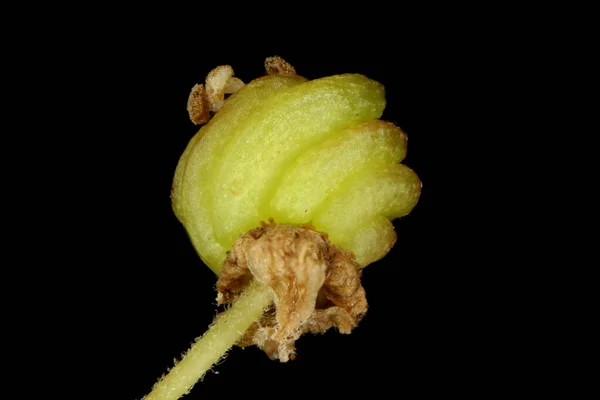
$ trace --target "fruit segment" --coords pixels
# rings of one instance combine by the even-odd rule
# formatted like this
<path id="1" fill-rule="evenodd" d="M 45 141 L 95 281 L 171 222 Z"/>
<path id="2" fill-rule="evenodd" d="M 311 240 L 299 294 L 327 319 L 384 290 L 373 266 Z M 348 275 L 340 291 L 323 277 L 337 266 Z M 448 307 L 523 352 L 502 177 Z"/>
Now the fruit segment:
<path id="1" fill-rule="evenodd" d="M 209 129 L 201 129 L 197 134 L 193 136 L 180 157 L 178 164 L 176 168 L 173 180 L 171 192 L 171 197 L 172 207 L 176 217 L 183 224 L 185 224 L 184 215 L 185 214 L 182 208 L 183 204 L 182 197 L 183 197 L 182 192 L 184 172 L 186 170 L 190 154 L 195 147 L 196 149 L 196 144 L 204 135 L 204 133 Z"/>
<path id="2" fill-rule="evenodd" d="M 221 165 L 224 158 L 226 145 L 234 138 L 238 137 L 239 133 L 262 105 L 276 93 L 282 90 L 304 82 L 305 78 L 295 76 L 268 76 L 254 80 L 230 97 L 221 109 L 208 124 L 204 126 L 190 142 L 183 154 L 177 168 L 174 179 L 172 198 L 173 208 L 179 220 L 185 225 L 192 242 L 205 264 L 218 274 L 230 246 L 226 249 L 215 239 L 211 211 L 212 207 L 213 169 Z"/>
<path id="3" fill-rule="evenodd" d="M 396 235 L 394 227 L 388 218 L 380 216 L 374 216 L 354 225 L 353 232 L 348 232 L 348 234 L 338 239 L 338 246 L 346 249 L 350 249 L 356 256 L 356 261 L 362 268 L 383 258 L 389 252 L 396 242 Z"/>
<path id="4" fill-rule="evenodd" d="M 389 220 L 407 215 L 417 203 L 421 189 L 421 182 L 416 173 L 406 166 L 401 164 L 388 164 L 386 165 L 373 165 L 343 183 L 341 188 L 331 195 L 328 200 L 316 212 L 312 222 L 319 231 L 327 232 L 332 242 L 341 247 L 354 252 L 362 267 L 380 258 L 373 249 L 378 241 L 386 239 L 379 244 L 384 256 L 395 241 L 395 232 L 392 238 L 393 227 Z M 379 222 L 368 222 L 377 218 Z M 385 217 L 388 221 L 383 221 L 380 217 Z M 386 251 L 382 250 L 387 247 Z"/>
<path id="5" fill-rule="evenodd" d="M 280 223 L 307 223 L 312 219 L 315 211 L 331 194 L 335 192 L 346 179 L 373 164 L 389 164 L 398 163 L 403 160 L 406 154 L 406 136 L 400 128 L 391 123 L 378 120 L 372 120 L 343 130 L 328 140 L 309 149 L 296 159 L 284 173 L 281 181 L 271 199 L 270 207 L 264 212 L 271 215 Z"/>
<path id="6" fill-rule="evenodd" d="M 269 98 L 240 128 L 221 154 L 214 180 L 215 184 L 212 207 L 214 232 L 217 240 L 223 247 L 230 248 L 237 238 L 271 216 L 265 213 L 264 205 L 269 203 L 268 195 L 274 191 L 284 171 L 303 151 L 331 137 L 342 129 L 380 117 L 385 107 L 384 89 L 382 85 L 359 74 L 344 74 L 309 81 L 282 91 Z"/>

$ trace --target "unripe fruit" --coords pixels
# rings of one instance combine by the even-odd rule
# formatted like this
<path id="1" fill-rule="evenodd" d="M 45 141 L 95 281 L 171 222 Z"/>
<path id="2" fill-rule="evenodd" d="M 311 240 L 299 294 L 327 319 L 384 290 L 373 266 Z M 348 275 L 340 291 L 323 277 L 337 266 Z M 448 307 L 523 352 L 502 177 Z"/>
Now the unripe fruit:
<path id="1" fill-rule="evenodd" d="M 406 156 L 406 136 L 396 125 L 378 120 L 385 107 L 384 89 L 382 85 L 360 74 L 343 74 L 309 81 L 294 74 L 284 76 L 271 75 L 254 80 L 232 95 L 210 121 L 192 139 L 181 158 L 174 178 L 172 199 L 174 211 L 187 230 L 194 246 L 203 260 L 218 275 L 227 253 L 240 236 L 272 217 L 279 223 L 314 225 L 318 231 L 327 233 L 333 243 L 354 253 L 359 264 L 363 267 L 383 257 L 394 244 L 396 236 L 390 220 L 408 214 L 418 201 L 422 183 L 411 169 L 398 163 Z"/>

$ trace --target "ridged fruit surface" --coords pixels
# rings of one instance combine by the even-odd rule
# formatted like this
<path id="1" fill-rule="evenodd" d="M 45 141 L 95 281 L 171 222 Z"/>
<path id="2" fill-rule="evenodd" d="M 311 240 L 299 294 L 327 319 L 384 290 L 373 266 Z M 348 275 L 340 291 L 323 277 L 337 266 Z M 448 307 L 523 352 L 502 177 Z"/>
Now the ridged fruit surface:
<path id="1" fill-rule="evenodd" d="M 319 231 L 328 233 L 333 243 L 355 254 L 359 263 L 363 267 L 383 257 L 394 244 L 396 237 L 391 220 L 408 214 L 416 204 L 420 195 L 421 181 L 411 169 L 400 163 L 406 155 L 406 135 L 395 125 L 379 120 L 385 107 L 385 93 L 382 85 L 360 74 L 343 74 L 309 81 L 296 75 L 286 76 L 270 75 L 252 81 L 230 97 L 212 119 L 191 139 L 178 164 L 173 183 L 172 202 L 175 213 L 186 229 L 194 246 L 205 264 L 218 274 L 228 251 L 239 236 L 272 217 L 277 223 L 312 224 Z"/>

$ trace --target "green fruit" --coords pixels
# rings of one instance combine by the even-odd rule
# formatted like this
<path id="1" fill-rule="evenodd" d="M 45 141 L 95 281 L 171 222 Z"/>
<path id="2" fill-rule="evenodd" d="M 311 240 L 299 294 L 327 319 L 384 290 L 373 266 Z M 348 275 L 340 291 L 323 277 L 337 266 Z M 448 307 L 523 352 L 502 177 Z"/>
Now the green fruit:
<path id="1" fill-rule="evenodd" d="M 400 162 L 406 156 L 406 137 L 401 129 L 390 123 L 379 120 L 372 120 L 367 122 L 353 126 L 341 131 L 327 140 L 308 149 L 301 155 L 283 172 L 281 181 L 270 202 L 270 210 L 274 218 L 281 223 L 301 223 L 312 220 L 316 210 L 326 200 L 351 176 L 374 164 L 391 164 Z"/>
<path id="2" fill-rule="evenodd" d="M 263 77 L 251 82 L 229 98 L 221 110 L 192 139 L 181 158 L 175 174 L 172 198 L 174 211 L 187 230 L 194 246 L 205 263 L 218 275 L 227 252 L 238 237 L 272 217 L 279 223 L 305 224 L 310 222 L 320 231 L 328 233 L 333 243 L 356 254 L 358 263 L 364 266 L 383 257 L 394 243 L 396 236 L 390 220 L 408 214 L 418 200 L 421 184 L 415 173 L 406 166 L 398 164 L 406 155 L 406 137 L 401 130 L 392 124 L 378 120 L 385 108 L 384 87 L 378 83 L 359 74 L 344 74 L 309 81 L 296 75 Z"/>
<path id="3" fill-rule="evenodd" d="M 208 124 L 203 127 L 191 140 L 178 163 L 173 184 L 172 203 L 175 214 L 184 225 L 194 246 L 205 264 L 218 274 L 227 252 L 231 248 L 231 244 L 227 247 L 222 246 L 215 238 L 213 225 L 212 196 L 214 185 L 214 171 L 219 167 L 229 143 L 264 102 L 274 94 L 282 90 L 299 84 L 307 80 L 297 76 L 288 77 L 268 76 L 254 80 L 230 97 L 223 107 Z"/>
<path id="4" fill-rule="evenodd" d="M 351 250 L 357 257 L 358 264 L 365 266 L 382 258 L 394 244 L 396 237 L 393 226 L 390 220 L 407 215 L 416 204 L 420 194 L 421 183 L 417 175 L 409 168 L 401 164 L 375 164 L 346 180 L 343 184 L 321 207 L 316 213 L 313 223 L 318 229 L 328 233 L 331 241 L 342 248 Z"/>

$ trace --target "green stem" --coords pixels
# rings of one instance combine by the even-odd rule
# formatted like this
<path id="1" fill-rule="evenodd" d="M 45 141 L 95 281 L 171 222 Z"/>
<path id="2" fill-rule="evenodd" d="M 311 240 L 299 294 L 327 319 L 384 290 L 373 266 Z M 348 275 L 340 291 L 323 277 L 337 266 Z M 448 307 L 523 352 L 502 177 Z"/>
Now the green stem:
<path id="1" fill-rule="evenodd" d="M 183 356 L 182 360 L 178 363 L 162 378 L 155 384 L 151 392 L 141 400 L 176 400 L 189 392 L 197 381 L 217 362 L 223 357 L 226 353 L 243 335 L 253 322 L 259 319 L 263 312 L 273 301 L 272 293 L 264 286 L 253 282 L 228 310 L 219 314 L 207 332 L 193 344 L 189 351 Z"/>

